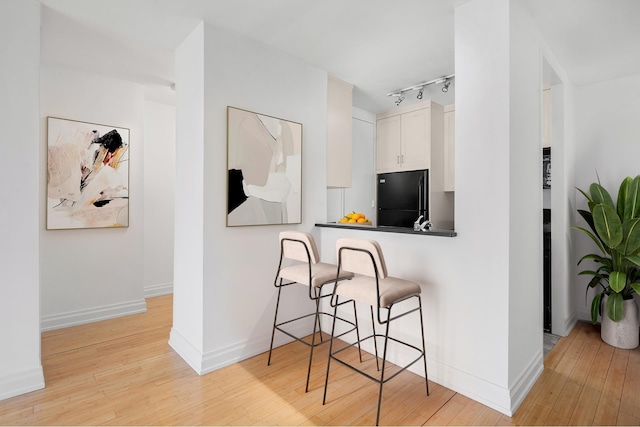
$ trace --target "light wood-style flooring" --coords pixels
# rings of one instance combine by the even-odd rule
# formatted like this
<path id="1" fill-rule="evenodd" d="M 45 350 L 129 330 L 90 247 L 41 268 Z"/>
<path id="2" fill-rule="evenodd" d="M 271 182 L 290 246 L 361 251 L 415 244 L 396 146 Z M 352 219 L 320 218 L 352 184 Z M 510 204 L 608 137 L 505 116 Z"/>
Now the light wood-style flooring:
<path id="1" fill-rule="evenodd" d="M 308 358 L 308 347 L 294 342 L 274 350 L 272 365 L 268 367 L 266 353 L 200 377 L 167 345 L 171 323 L 172 296 L 149 298 L 147 313 L 42 333 L 42 359 L 46 384 L 45 389 L 0 401 L 0 425 L 371 425 L 375 420 L 378 386 L 369 380 L 337 364 L 332 364 L 327 406 L 322 404 L 327 346 L 319 347 L 312 371 L 310 391 L 305 394 L 304 387 Z M 640 425 L 640 349 L 628 351 L 615 349 L 601 342 L 598 328 L 586 323 L 579 323 L 568 337 L 560 339 L 546 358 L 544 372 L 515 415 L 511 418 L 434 383 L 430 383 L 431 396 L 426 397 L 423 378 L 406 371 L 385 385 L 380 424 L 389 425 Z"/>

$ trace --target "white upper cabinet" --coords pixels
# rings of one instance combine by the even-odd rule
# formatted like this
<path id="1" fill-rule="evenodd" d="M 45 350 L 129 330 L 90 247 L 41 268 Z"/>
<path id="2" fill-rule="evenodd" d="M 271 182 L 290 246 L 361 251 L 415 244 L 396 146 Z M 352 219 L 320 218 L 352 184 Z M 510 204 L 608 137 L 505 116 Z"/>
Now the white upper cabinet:
<path id="1" fill-rule="evenodd" d="M 326 162 L 327 168 L 327 187 L 338 187 L 347 188 L 352 186 L 352 85 L 329 75 L 327 90 L 327 158 Z"/>
<path id="2" fill-rule="evenodd" d="M 377 115 L 376 156 L 376 173 L 381 173 L 425 169 L 431 169 L 431 143 L 442 143 L 443 133 L 442 129 L 443 125 L 443 107 L 430 101 L 420 103 Z"/>
<path id="3" fill-rule="evenodd" d="M 451 192 L 455 191 L 455 104 L 444 106 L 444 192 Z"/>
<path id="4" fill-rule="evenodd" d="M 403 170 L 413 170 L 426 169 L 430 168 L 431 162 L 430 150 L 431 144 L 430 132 L 431 124 L 430 116 L 431 108 L 422 109 L 407 113 L 401 114 L 401 165 Z"/>
<path id="5" fill-rule="evenodd" d="M 399 115 L 377 120 L 376 138 L 376 171 L 390 171 L 400 167 L 401 139 L 401 117 Z"/>

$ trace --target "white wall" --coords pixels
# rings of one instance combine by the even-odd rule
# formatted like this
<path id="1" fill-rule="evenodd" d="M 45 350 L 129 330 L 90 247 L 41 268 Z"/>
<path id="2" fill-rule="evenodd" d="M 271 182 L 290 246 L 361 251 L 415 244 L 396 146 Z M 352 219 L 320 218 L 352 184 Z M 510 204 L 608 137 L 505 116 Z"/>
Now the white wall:
<path id="1" fill-rule="evenodd" d="M 144 105 L 144 249 L 144 283 L 145 297 L 155 296 L 173 292 L 173 254 L 174 208 L 175 154 L 175 106 L 146 101 Z"/>
<path id="2" fill-rule="evenodd" d="M 509 82 L 510 88 L 509 143 L 509 240 L 509 315 L 508 319 L 509 335 L 508 339 L 509 349 L 509 387 L 512 397 L 512 406 L 517 407 L 542 371 L 543 309 L 543 199 L 541 182 L 542 164 L 541 140 L 542 136 L 542 56 L 540 39 L 529 14 L 520 1 L 509 1 L 510 38 L 510 65 Z"/>
<path id="3" fill-rule="evenodd" d="M 40 173 L 40 274 L 42 328 L 48 330 L 128 314 L 144 312 L 146 308 L 143 292 L 144 174 L 143 126 L 144 116 L 144 88 L 140 85 L 55 66 L 43 66 L 41 70 L 40 91 L 40 157 L 39 170 L 46 171 L 47 148 L 46 117 L 50 116 L 121 127 L 130 129 L 129 227 L 119 228 L 64 230 L 46 230 L 46 173 Z"/>
<path id="4" fill-rule="evenodd" d="M 429 378 L 506 414 L 513 414 L 542 370 L 542 206 L 540 134 L 541 45 L 529 17 L 519 2 L 504 0 L 475 0 L 456 9 L 456 147 L 456 237 L 448 238 L 330 229 L 322 229 L 323 258 L 335 262 L 335 241 L 340 237 L 347 236 L 376 239 L 382 245 L 390 274 L 419 282 L 422 286 L 426 331 Z M 419 340 L 407 318 L 395 330 L 407 339 Z M 393 358 L 399 362 L 407 355 L 395 354 Z"/>
<path id="5" fill-rule="evenodd" d="M 640 155 L 640 122 L 637 115 L 640 110 L 640 74 L 575 88 L 576 120 L 576 162 L 575 183 L 576 187 L 587 190 L 590 184 L 600 179 L 601 184 L 611 193 L 615 200 L 621 180 L 627 176 L 634 177 L 640 173 L 640 166 L 638 162 Z M 576 276 L 573 302 L 580 319 L 590 319 L 589 313 L 591 298 L 585 303 L 584 293 L 587 281 L 583 276 Z M 588 238 L 577 231 L 573 231 L 575 246 L 574 265 L 584 254 L 597 252 L 597 248 Z M 587 209 L 584 197 L 576 192 L 576 209 Z M 576 225 L 585 226 L 584 221 L 576 214 Z M 578 271 L 590 265 L 586 263 L 578 267 Z"/>
<path id="6" fill-rule="evenodd" d="M 552 186 L 550 190 L 542 190 L 550 193 L 548 202 L 551 209 L 551 272 L 552 276 L 551 315 L 551 332 L 560 336 L 567 336 L 575 324 L 577 318 L 574 303 L 576 296 L 573 285 L 575 281 L 574 242 L 574 232 L 570 227 L 574 224 L 575 206 L 575 125 L 574 88 L 561 64 L 557 60 L 555 56 L 543 42 L 542 46 L 543 56 L 543 82 L 551 85 Z"/>
<path id="7" fill-rule="evenodd" d="M 171 341 L 174 348 L 200 358 L 189 363 L 197 372 L 204 373 L 267 350 L 272 327 L 276 292 L 273 284 L 279 256 L 278 232 L 288 229 L 312 230 L 314 223 L 326 221 L 326 89 L 327 73 L 280 52 L 204 24 L 201 34 L 191 34 L 192 49 L 188 52 L 184 43 L 176 55 L 177 139 L 177 176 L 181 177 L 181 157 L 202 149 L 204 166 L 193 165 L 204 174 L 193 177 L 192 185 L 203 189 L 203 193 L 191 194 L 189 200 L 178 200 L 178 194 L 184 187 L 178 182 L 176 197 L 176 273 L 174 287 L 174 326 L 171 334 L 185 338 Z M 303 123 L 303 201 L 301 225 L 226 228 L 226 116 L 227 105 Z M 184 81 L 179 68 L 191 63 L 195 81 L 204 83 L 204 122 L 194 124 L 196 132 L 204 131 L 203 136 L 195 135 L 191 146 L 183 147 L 187 130 L 181 116 L 191 111 L 200 115 L 201 101 L 196 94 L 192 94 L 190 107 L 181 102 Z M 191 200 L 195 218 L 203 215 L 203 252 L 195 241 L 191 247 L 178 242 L 189 234 L 182 222 L 189 219 L 179 214 L 181 204 Z M 181 260 L 190 254 L 198 259 L 192 262 L 203 264 L 203 276 L 181 281 L 178 273 Z M 282 316 L 290 316 L 313 307 L 292 302 L 307 300 L 306 289 L 291 293 L 295 299 L 282 302 Z M 199 323 L 200 309 L 204 314 L 202 337 L 203 347 L 199 348 L 199 331 L 188 336 L 185 327 Z M 204 77 L 194 60 L 202 52 L 204 56 Z M 285 341 L 282 336 L 277 336 L 278 345 Z"/>
<path id="8" fill-rule="evenodd" d="M 354 107 L 352 117 L 353 141 L 352 160 L 353 158 L 352 187 L 345 189 L 345 211 L 342 215 L 352 211 L 363 213 L 372 221 L 376 218 L 374 206 L 371 206 L 375 199 L 376 184 L 375 177 L 375 139 L 376 119 L 374 114 Z"/>
<path id="9" fill-rule="evenodd" d="M 333 222 L 337 221 L 347 213 L 354 211 L 364 213 L 370 220 L 375 221 L 375 207 L 371 205 L 375 200 L 375 139 L 376 115 L 353 106 L 352 117 L 352 188 L 327 188 L 327 220 Z"/>
<path id="10" fill-rule="evenodd" d="M 0 70 L 0 127 L 2 134 L 0 145 L 0 158 L 2 162 L 0 178 L 3 183 L 3 201 L 0 205 L 0 220 L 4 226 L 0 238 L 0 270 L 2 274 L 0 281 L 0 328 L 0 400 L 45 387 L 40 359 L 39 290 L 38 239 L 39 173 L 38 127 L 40 31 L 40 12 L 39 1 L 10 0 L 0 2 L 0 54 L 4 62 Z"/>
<path id="11" fill-rule="evenodd" d="M 204 90 L 204 24 L 200 24 L 175 51 L 176 94 L 176 157 L 174 251 L 174 280 L 173 323 L 169 343 L 197 372 L 202 372 L 203 359 L 204 301 L 204 245 L 203 241 L 204 223 Z"/>
<path id="12" fill-rule="evenodd" d="M 456 300 L 462 300 L 459 309 L 444 316 L 450 319 L 458 312 L 465 331 L 460 324 L 450 336 L 456 338 L 456 343 L 449 344 L 448 353 L 474 353 L 476 361 L 450 364 L 458 369 L 475 375 L 507 392 L 508 386 L 508 361 L 509 245 L 510 219 L 509 213 L 510 146 L 509 123 L 510 117 L 509 56 L 509 9 L 507 0 L 476 0 L 456 9 L 455 25 L 456 101 L 455 145 L 456 196 L 455 225 L 459 236 L 454 239 L 456 245 L 464 245 L 465 250 L 451 256 L 455 259 L 464 261 L 465 268 L 457 270 L 460 277 L 451 278 L 457 283 L 467 285 L 454 294 L 448 294 L 449 305 L 454 305 Z M 508 398 L 501 402 L 502 410 L 507 412 L 512 409 Z M 456 289 L 445 282 L 441 285 L 451 290 Z M 482 272 L 468 277 L 470 271 Z M 487 395 L 487 390 L 478 390 L 483 394 Z M 473 258 L 472 265 L 466 262 Z M 463 383 L 456 386 L 468 387 Z"/>
<path id="13" fill-rule="evenodd" d="M 205 34 L 205 207 L 204 243 L 205 247 L 205 286 L 204 293 L 205 315 L 205 355 L 209 369 L 260 353 L 268 348 L 274 310 L 276 292 L 273 284 L 279 256 L 278 232 L 288 229 L 312 230 L 314 223 L 326 221 L 326 151 L 327 73 L 280 52 L 212 27 L 206 27 Z M 225 228 L 226 208 L 226 106 L 233 106 L 303 124 L 302 158 L 302 225 Z M 288 303 L 284 301 L 282 316 L 305 312 L 312 308 L 312 304 Z M 301 289 L 298 296 L 306 297 L 307 289 Z M 279 343 L 284 342 L 283 337 L 279 333 Z"/>

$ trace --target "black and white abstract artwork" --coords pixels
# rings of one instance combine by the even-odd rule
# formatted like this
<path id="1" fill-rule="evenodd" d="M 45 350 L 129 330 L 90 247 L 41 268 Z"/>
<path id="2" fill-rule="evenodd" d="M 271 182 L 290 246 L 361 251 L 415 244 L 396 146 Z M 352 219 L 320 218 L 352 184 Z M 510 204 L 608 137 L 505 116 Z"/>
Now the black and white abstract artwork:
<path id="1" fill-rule="evenodd" d="M 48 117 L 47 229 L 73 229 L 119 227 L 128 227 L 129 221 L 129 129 L 71 120 Z"/>
<path id="2" fill-rule="evenodd" d="M 301 224 L 302 178 L 302 124 L 256 113 L 228 106 L 227 113 L 228 186 L 227 197 L 227 226 L 245 226 L 279 224 Z"/>

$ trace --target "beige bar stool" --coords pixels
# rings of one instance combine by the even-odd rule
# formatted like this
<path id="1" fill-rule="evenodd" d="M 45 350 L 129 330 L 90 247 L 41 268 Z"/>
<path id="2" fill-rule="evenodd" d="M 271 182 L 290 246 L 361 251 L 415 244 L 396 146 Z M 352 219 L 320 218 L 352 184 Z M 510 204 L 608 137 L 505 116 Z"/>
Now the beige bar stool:
<path id="1" fill-rule="evenodd" d="M 334 360 L 356 371 L 380 385 L 376 421 L 376 425 L 379 424 L 382 389 L 384 384 L 415 363 L 422 359 L 424 364 L 426 391 L 429 395 L 422 309 L 420 296 L 421 288 L 416 282 L 388 276 L 386 266 L 380 246 L 376 241 L 350 238 L 343 238 L 337 240 L 338 262 L 338 276 L 347 271 L 357 274 L 352 280 L 338 283 L 334 287 L 331 303 L 334 308 L 334 319 L 337 314 L 338 305 L 353 301 L 370 305 L 373 328 L 373 334 L 363 338 L 357 337 L 357 341 L 336 350 L 334 344 L 335 320 L 333 325 L 323 400 L 324 405 L 326 402 L 327 390 L 331 361 Z M 373 340 L 377 368 L 379 372 L 377 336 L 384 338 L 382 361 L 382 368 L 378 378 L 338 357 L 341 352 L 367 340 Z M 413 345 L 389 336 L 389 327 L 391 322 L 415 312 L 419 312 L 422 348 Z M 388 377 L 385 374 L 387 347 L 390 340 L 401 345 L 418 357 Z M 385 334 L 377 334 L 375 328 L 376 320 L 379 325 L 385 325 Z M 416 300 L 417 304 L 403 304 L 399 307 L 395 304 L 412 299 Z M 374 307 L 378 313 L 374 321 Z"/>
<path id="2" fill-rule="evenodd" d="M 295 231 L 284 231 L 279 234 L 280 248 L 280 259 L 274 284 L 278 292 L 268 360 L 270 366 L 275 334 L 277 330 L 310 347 L 310 353 L 305 392 L 308 390 L 314 348 L 323 343 L 320 315 L 333 316 L 329 313 L 320 311 L 320 301 L 325 298 L 331 298 L 331 293 L 322 294 L 323 286 L 327 284 L 332 284 L 345 279 L 353 278 L 353 273 L 346 271 L 339 273 L 336 265 L 320 262 L 316 245 L 313 237 L 310 233 Z M 308 287 L 310 300 L 315 301 L 315 311 L 296 318 L 278 322 L 278 313 L 282 288 L 295 284 L 300 284 Z M 314 317 L 314 322 L 311 343 L 285 329 L 284 325 L 312 316 Z M 358 334 L 357 323 L 338 317 L 337 319 L 352 326 L 345 334 L 354 331 Z M 316 343 L 316 331 L 320 330 L 320 343 Z M 288 260 L 294 264 L 284 267 L 283 260 Z M 353 303 L 355 316 L 355 303 Z"/>

